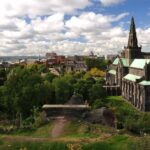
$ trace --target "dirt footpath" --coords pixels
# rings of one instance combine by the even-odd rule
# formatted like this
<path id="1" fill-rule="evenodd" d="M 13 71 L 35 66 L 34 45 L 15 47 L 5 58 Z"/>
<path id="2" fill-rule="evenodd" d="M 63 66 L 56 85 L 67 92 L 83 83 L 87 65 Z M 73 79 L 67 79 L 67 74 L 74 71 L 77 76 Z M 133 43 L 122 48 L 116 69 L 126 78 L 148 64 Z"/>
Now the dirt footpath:
<path id="1" fill-rule="evenodd" d="M 54 122 L 53 127 L 51 133 L 51 137 L 55 138 L 60 136 L 63 132 L 65 127 L 69 124 L 69 120 L 66 118 L 62 116 L 63 117 L 57 117 L 55 121 Z"/>

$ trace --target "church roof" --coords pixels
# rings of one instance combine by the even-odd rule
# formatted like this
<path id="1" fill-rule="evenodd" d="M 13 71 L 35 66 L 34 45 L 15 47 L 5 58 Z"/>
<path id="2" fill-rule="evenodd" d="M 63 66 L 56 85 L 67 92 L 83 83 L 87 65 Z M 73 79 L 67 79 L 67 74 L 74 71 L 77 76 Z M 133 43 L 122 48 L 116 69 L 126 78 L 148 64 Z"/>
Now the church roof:
<path id="1" fill-rule="evenodd" d="M 116 58 L 113 63 L 114 65 L 118 65 L 119 59 L 120 58 Z"/>
<path id="2" fill-rule="evenodd" d="M 137 79 L 141 79 L 143 77 L 131 74 L 128 74 L 123 78 L 130 81 L 136 82 Z M 138 84 L 145 86 L 150 86 L 150 81 L 144 80 L 142 81 Z"/>
<path id="3" fill-rule="evenodd" d="M 143 77 L 131 74 L 127 74 L 124 78 L 124 79 L 135 82 L 136 80 L 141 78 Z"/>
<path id="4" fill-rule="evenodd" d="M 122 63 L 124 67 L 128 67 L 129 66 L 128 59 L 124 58 L 121 58 Z M 119 58 L 116 58 L 113 63 L 113 65 L 118 65 L 119 61 Z"/>
<path id="5" fill-rule="evenodd" d="M 146 63 L 150 63 L 150 59 L 134 59 L 130 67 L 134 68 L 143 69 L 144 69 L 144 67 Z"/>
<path id="6" fill-rule="evenodd" d="M 123 66 L 128 67 L 129 66 L 129 62 L 128 59 L 124 58 L 121 58 L 123 65 Z"/>
<path id="7" fill-rule="evenodd" d="M 115 75 L 116 75 L 116 70 L 109 70 L 108 73 Z"/>
<path id="8" fill-rule="evenodd" d="M 139 83 L 140 85 L 149 86 L 150 85 L 150 81 L 143 80 L 143 81 Z"/>

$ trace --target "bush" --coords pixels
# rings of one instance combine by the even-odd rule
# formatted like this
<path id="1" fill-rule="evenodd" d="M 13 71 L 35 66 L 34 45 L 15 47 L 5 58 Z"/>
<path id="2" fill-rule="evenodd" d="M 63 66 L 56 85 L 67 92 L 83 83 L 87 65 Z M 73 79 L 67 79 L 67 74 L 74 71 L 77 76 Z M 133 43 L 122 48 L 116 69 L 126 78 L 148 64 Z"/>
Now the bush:
<path id="1" fill-rule="evenodd" d="M 105 107 L 106 105 L 104 101 L 105 100 L 99 99 L 97 99 L 93 102 L 92 107 L 94 109 L 96 109 L 101 107 Z"/>

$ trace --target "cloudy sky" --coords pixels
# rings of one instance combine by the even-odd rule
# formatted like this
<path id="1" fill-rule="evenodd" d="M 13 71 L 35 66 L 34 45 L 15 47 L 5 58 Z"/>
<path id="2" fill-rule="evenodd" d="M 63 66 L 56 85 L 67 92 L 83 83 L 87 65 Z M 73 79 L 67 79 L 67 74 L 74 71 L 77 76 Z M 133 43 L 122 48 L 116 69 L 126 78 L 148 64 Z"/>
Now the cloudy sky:
<path id="1" fill-rule="evenodd" d="M 82 55 L 87 54 L 91 51 L 93 51 L 97 54 L 101 55 L 106 54 L 116 53 L 121 50 L 127 43 L 127 39 L 128 35 L 131 16 L 134 16 L 136 24 L 139 44 L 143 46 L 143 51 L 150 51 L 150 0 L 4 0 L 0 2 L 0 55 L 6 55 L 4 56 L 13 55 L 43 55 L 47 52 L 55 51 L 59 54 L 71 55 L 78 54 Z"/>

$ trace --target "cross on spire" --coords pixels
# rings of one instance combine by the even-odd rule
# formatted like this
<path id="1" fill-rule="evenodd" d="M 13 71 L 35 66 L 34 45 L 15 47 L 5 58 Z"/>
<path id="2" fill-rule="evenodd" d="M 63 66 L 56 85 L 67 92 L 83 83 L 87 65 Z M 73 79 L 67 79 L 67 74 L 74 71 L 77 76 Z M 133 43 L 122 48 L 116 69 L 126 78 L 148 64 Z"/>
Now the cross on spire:
<path id="1" fill-rule="evenodd" d="M 128 43 L 128 48 L 138 48 L 138 43 L 136 33 L 136 29 L 134 21 L 134 17 L 132 17 L 131 20 L 130 29 Z"/>

